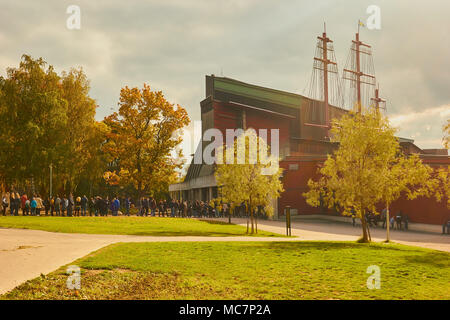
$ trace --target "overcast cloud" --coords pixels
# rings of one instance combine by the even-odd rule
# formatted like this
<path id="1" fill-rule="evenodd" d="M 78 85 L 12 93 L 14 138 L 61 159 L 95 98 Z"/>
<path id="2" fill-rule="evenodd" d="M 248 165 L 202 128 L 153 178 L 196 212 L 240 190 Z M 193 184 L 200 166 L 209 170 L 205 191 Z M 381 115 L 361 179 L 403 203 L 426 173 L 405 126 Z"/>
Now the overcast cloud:
<path id="1" fill-rule="evenodd" d="M 381 6 L 382 30 L 362 30 L 361 38 L 373 46 L 375 67 L 382 95 L 388 102 L 388 114 L 394 124 L 400 127 L 399 136 L 413 138 L 421 148 L 442 148 L 442 125 L 450 116 L 450 36 L 449 0 L 414 1 L 410 0 L 382 1 L 347 0 L 287 1 L 225 0 L 105 1 L 10 1 L 0 0 L 0 71 L 3 76 L 7 67 L 17 66 L 22 54 L 27 53 L 36 58 L 42 57 L 59 71 L 81 65 L 91 80 L 91 96 L 97 100 L 99 107 L 97 116 L 99 120 L 116 108 L 120 89 L 124 86 L 141 86 L 145 81 L 154 88 L 163 91 L 168 99 L 185 107 L 193 120 L 200 120 L 199 102 L 204 98 L 204 75 L 209 74 L 221 75 L 260 85 L 302 94 L 311 72 L 312 61 L 317 35 L 321 33 L 325 20 L 329 36 L 333 39 L 339 65 L 342 70 L 358 19 L 367 20 L 366 8 L 373 4 Z M 66 25 L 66 9 L 71 3 L 81 7 L 81 30 L 67 30 Z"/>

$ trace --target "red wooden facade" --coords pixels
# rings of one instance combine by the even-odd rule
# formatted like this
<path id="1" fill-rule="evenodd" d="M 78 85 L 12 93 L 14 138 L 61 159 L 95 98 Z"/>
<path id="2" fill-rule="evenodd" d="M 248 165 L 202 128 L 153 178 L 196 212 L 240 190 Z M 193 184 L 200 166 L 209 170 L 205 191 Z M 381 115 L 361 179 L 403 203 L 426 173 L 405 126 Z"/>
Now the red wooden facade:
<path id="1" fill-rule="evenodd" d="M 309 179 L 318 179 L 318 167 L 326 160 L 326 157 L 336 146 L 325 139 L 326 133 L 325 128 L 305 125 L 315 120 L 320 123 L 326 118 L 323 113 L 324 108 L 320 109 L 321 103 L 296 94 L 261 87 L 226 78 L 206 76 L 206 98 L 201 102 L 203 131 L 209 128 L 218 128 L 225 135 L 226 129 L 248 128 L 261 129 L 279 129 L 281 165 L 284 170 L 282 179 L 285 190 L 278 201 L 278 215 L 282 216 L 286 206 L 290 206 L 296 214 L 303 215 L 319 214 L 338 215 L 338 213 L 324 208 L 313 208 L 307 204 L 302 194 L 308 190 L 307 183 Z M 439 203 L 434 199 L 421 198 L 411 201 L 403 198 L 397 201 L 392 205 L 391 212 L 397 213 L 400 209 L 409 216 L 411 222 L 434 224 L 441 224 L 445 220 L 450 218 L 450 213 L 444 202 Z M 423 150 L 414 144 L 412 140 L 400 139 L 401 145 L 405 153 L 419 153 L 424 163 L 437 167 L 450 165 L 450 158 L 447 154 L 447 150 Z M 190 181 L 197 179 L 203 175 L 212 175 L 213 168 L 205 169 L 205 165 L 190 165 L 184 184 L 177 188 L 171 188 L 183 194 L 202 195 L 209 193 L 204 191 L 187 190 Z M 347 111 L 330 105 L 329 110 L 329 119 L 339 117 Z M 191 183 L 198 189 L 202 189 L 197 184 Z M 210 194 L 217 192 L 217 188 L 214 192 L 210 190 Z"/>

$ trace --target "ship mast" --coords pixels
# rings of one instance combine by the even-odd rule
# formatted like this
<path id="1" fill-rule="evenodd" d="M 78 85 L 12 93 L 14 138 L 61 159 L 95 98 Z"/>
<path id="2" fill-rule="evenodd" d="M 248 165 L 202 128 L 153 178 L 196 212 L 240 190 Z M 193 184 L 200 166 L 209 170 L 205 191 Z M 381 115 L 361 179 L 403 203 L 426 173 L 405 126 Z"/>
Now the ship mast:
<path id="1" fill-rule="evenodd" d="M 355 40 L 352 40 L 352 45 L 350 53 L 351 58 L 347 61 L 346 68 L 344 68 L 343 79 L 352 82 L 351 87 L 356 90 L 356 99 L 349 99 L 357 101 L 350 101 L 354 104 L 356 104 L 357 112 L 361 113 L 363 103 L 363 94 L 362 85 L 366 85 L 374 87 L 376 79 L 375 79 L 372 56 L 371 46 L 361 41 L 360 40 L 360 30 L 361 21 L 358 21 L 358 32 L 356 33 Z M 363 53 L 366 56 L 362 56 Z"/>
<path id="2" fill-rule="evenodd" d="M 386 100 L 380 98 L 379 93 L 379 85 L 375 91 L 375 97 L 370 99 L 372 101 L 374 106 L 376 109 L 377 113 L 379 113 L 380 108 L 384 109 L 385 111 L 386 107 L 385 106 Z"/>
<path id="3" fill-rule="evenodd" d="M 323 101 L 323 108 L 319 108 L 324 111 L 324 124 L 312 123 L 305 123 L 305 125 L 326 128 L 326 137 L 329 137 L 330 121 L 330 91 L 335 95 L 333 103 L 337 104 L 336 99 L 339 99 L 340 95 L 339 77 L 338 74 L 337 64 L 335 59 L 333 46 L 328 45 L 334 42 L 327 36 L 326 29 L 326 25 L 324 22 L 324 31 L 321 36 L 316 37 L 318 40 L 316 54 L 314 61 L 312 79 L 310 83 L 309 96 L 310 98 Z M 336 81 L 331 84 L 329 74 L 336 74 Z M 311 114 L 319 112 L 313 107 L 311 111 Z"/>

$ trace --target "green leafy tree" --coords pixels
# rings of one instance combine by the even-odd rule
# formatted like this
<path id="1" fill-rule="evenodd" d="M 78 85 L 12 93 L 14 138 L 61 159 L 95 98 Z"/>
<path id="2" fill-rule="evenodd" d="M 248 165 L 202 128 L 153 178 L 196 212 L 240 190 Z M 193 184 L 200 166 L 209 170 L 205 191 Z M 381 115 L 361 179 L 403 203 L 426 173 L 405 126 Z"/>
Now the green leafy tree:
<path id="1" fill-rule="evenodd" d="M 235 140 L 234 145 L 224 147 L 219 149 L 217 158 L 222 159 L 217 166 L 215 173 L 216 182 L 220 189 L 221 196 L 218 200 L 222 202 L 231 204 L 231 210 L 242 203 L 246 205 L 247 210 L 249 214 L 251 225 L 251 233 L 257 232 L 257 222 L 254 218 L 254 213 L 258 206 L 264 207 L 268 215 L 273 214 L 273 209 L 271 205 L 271 201 L 279 196 L 283 189 L 280 177 L 282 171 L 278 166 L 278 159 L 273 159 L 267 155 L 268 148 L 264 139 L 257 136 L 254 130 L 247 130 Z M 274 163 L 275 160 L 276 166 L 276 170 L 271 170 L 270 174 L 265 174 L 264 169 L 269 169 L 269 163 Z M 228 153 L 234 155 L 232 163 L 222 160 Z M 237 161 L 239 157 L 244 161 Z"/>
<path id="2" fill-rule="evenodd" d="M 317 181 L 310 180 L 308 183 L 310 190 L 304 194 L 308 204 L 318 207 L 322 200 L 329 208 L 340 207 L 343 215 L 350 215 L 354 214 L 361 220 L 362 228 L 362 242 L 370 242 L 370 233 L 365 215 L 368 211 L 377 214 L 377 206 L 380 202 L 389 204 L 400 196 L 405 191 L 410 198 L 429 192 L 428 185 L 424 182 L 429 177 L 430 169 L 422 164 L 418 157 L 405 158 L 401 152 L 399 142 L 394 135 L 395 129 L 391 127 L 387 119 L 374 110 L 366 110 L 363 114 L 351 113 L 333 121 L 333 126 L 331 130 L 332 142 L 338 142 L 338 148 L 333 155 L 329 155 L 320 171 L 322 177 Z"/>
<path id="3" fill-rule="evenodd" d="M 89 92 L 90 88 L 89 81 L 81 69 L 72 69 L 68 72 L 62 72 L 62 80 L 63 97 L 67 103 L 67 126 L 64 135 L 64 157 L 62 163 L 62 176 L 60 180 L 65 182 L 65 188 L 67 192 L 71 192 L 76 189 L 81 177 L 85 171 L 91 171 L 88 173 L 93 174 L 92 169 L 87 167 L 92 164 L 92 155 L 98 156 L 98 150 L 101 142 L 105 139 L 95 119 L 96 108 L 97 106 L 94 99 L 89 96 Z"/>
<path id="4" fill-rule="evenodd" d="M 386 206 L 387 241 L 390 241 L 389 230 L 390 225 L 389 220 L 390 215 L 389 210 L 391 203 L 398 199 L 403 195 L 406 195 L 408 199 L 412 200 L 420 196 L 431 196 L 437 180 L 432 177 L 433 171 L 431 167 L 424 165 L 417 154 L 406 156 L 400 153 L 396 153 L 391 160 L 386 163 L 384 168 L 379 173 L 381 178 L 381 182 L 379 188 L 381 195 L 381 200 Z"/>
<path id="5" fill-rule="evenodd" d="M 26 180 L 32 179 L 36 185 L 43 186 L 47 180 L 49 164 L 59 162 L 63 149 L 64 132 L 67 124 L 67 103 L 62 96 L 62 88 L 59 76 L 55 72 L 52 66 L 47 66 L 46 62 L 41 58 L 34 60 L 29 55 L 24 55 L 18 68 L 8 68 L 6 78 L 1 78 L 0 85 L 1 96 L 0 100 L 0 117 L 2 121 L 0 152 L 0 166 L 7 184 L 24 184 Z"/>

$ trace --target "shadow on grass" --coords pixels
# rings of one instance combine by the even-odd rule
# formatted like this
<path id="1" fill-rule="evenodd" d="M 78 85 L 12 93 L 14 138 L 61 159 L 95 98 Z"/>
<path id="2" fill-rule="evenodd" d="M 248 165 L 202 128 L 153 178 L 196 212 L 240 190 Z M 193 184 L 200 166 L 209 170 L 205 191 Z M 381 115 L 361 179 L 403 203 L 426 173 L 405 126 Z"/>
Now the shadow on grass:
<path id="1" fill-rule="evenodd" d="M 245 232 L 241 233 L 231 233 L 212 231 L 213 232 L 193 231 L 153 231 L 149 232 L 144 231 L 140 232 L 133 232 L 128 235 L 146 236 L 150 236 L 148 237 L 155 236 L 155 237 L 162 236 L 180 236 L 178 237 L 187 236 L 212 237 L 228 237 L 245 236 L 256 237 L 254 238 L 261 237 L 270 237 L 270 236 L 274 237 L 274 235 L 254 235 L 246 234 Z"/>
<path id="2" fill-rule="evenodd" d="M 420 256 L 416 255 L 412 256 L 408 256 L 404 257 L 406 263 L 414 263 L 426 265 L 439 268 L 450 268 L 450 254 L 443 252 L 435 251 L 437 252 L 424 253 Z"/>
<path id="3" fill-rule="evenodd" d="M 227 222 L 212 220 L 200 219 L 197 221 L 201 221 L 209 224 L 218 225 L 224 225 L 231 226 L 235 225 L 232 223 L 230 224 Z"/>
<path id="4" fill-rule="evenodd" d="M 423 253 L 423 249 L 413 248 L 405 246 L 401 247 L 397 245 L 394 246 L 375 243 L 361 243 L 346 241 L 298 241 L 294 242 L 270 242 L 265 244 L 269 247 L 273 249 L 292 250 L 303 250 L 301 249 L 310 250 L 308 249 L 315 250 L 326 251 L 348 249 L 364 249 L 377 251 L 381 250 L 388 251 L 407 251 L 412 253 L 415 252 Z M 433 256 L 437 253 L 427 253 Z"/>

